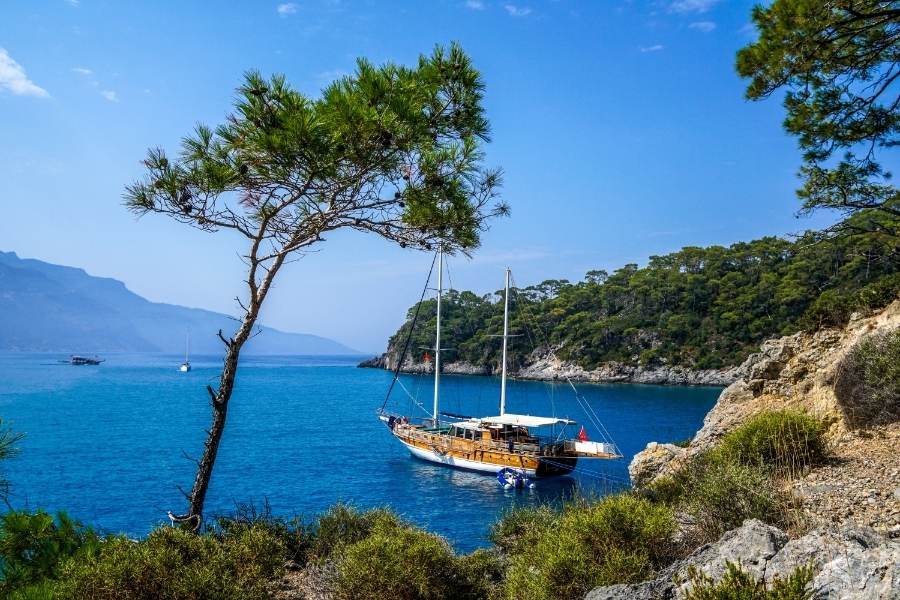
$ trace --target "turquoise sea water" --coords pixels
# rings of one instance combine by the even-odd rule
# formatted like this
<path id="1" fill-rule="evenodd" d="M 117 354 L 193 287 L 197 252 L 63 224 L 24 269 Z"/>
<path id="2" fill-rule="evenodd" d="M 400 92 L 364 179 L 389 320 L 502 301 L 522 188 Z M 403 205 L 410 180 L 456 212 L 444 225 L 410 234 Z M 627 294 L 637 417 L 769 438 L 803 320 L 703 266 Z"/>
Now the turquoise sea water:
<path id="1" fill-rule="evenodd" d="M 503 491 L 492 476 L 449 469 L 413 459 L 375 417 L 392 375 L 386 371 L 355 368 L 356 359 L 325 357 L 244 357 L 207 500 L 207 514 L 232 512 L 235 503 L 268 500 L 275 514 L 314 516 L 339 499 L 363 507 L 389 505 L 413 522 L 445 536 L 461 551 L 485 545 L 488 527 L 504 509 L 519 504 L 553 501 L 576 492 L 603 493 L 627 483 L 627 463 L 649 441 L 676 441 L 691 437 L 718 396 L 719 389 L 629 385 L 581 385 L 577 388 L 595 410 L 626 457 L 620 461 L 581 461 L 586 469 L 570 477 L 539 481 L 532 491 Z M 61 355 L 0 354 L 0 418 L 25 435 L 19 456 L 2 466 L 12 485 L 11 503 L 16 507 L 63 509 L 76 518 L 106 530 L 140 536 L 165 519 L 166 510 L 182 511 L 186 504 L 176 486 L 191 488 L 195 466 L 181 454 L 200 455 L 211 413 L 204 386 L 216 383 L 218 361 L 212 357 L 194 357 L 192 373 L 177 372 L 181 359 L 175 355 L 110 355 L 100 367 L 74 367 L 57 363 Z M 567 385 L 511 381 L 508 396 L 508 412 L 557 415 L 584 421 L 589 436 L 597 439 Z M 444 376 L 442 409 L 476 415 L 496 414 L 500 387 L 496 378 Z M 418 411 L 406 392 L 431 407 L 432 379 L 405 375 L 388 406 L 393 409 Z"/>

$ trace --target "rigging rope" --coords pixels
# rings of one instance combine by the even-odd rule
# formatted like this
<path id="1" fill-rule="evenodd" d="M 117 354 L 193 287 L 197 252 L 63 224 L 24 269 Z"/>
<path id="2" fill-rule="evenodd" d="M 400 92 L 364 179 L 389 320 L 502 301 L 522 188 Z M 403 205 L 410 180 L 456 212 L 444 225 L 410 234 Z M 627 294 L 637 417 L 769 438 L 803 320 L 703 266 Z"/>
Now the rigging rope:
<path id="1" fill-rule="evenodd" d="M 577 401 L 586 415 L 588 419 L 598 430 L 603 441 L 607 442 L 618 448 L 608 431 L 605 427 L 594 409 L 590 405 L 587 400 L 580 395 L 574 384 L 567 374 L 563 371 L 563 377 L 571 388 Z M 552 352 L 548 337 L 540 326 L 536 319 L 531 313 L 528 306 L 526 305 L 520 309 L 530 322 L 532 326 L 542 338 L 543 345 L 548 349 L 548 352 Z M 514 288 L 518 292 L 518 288 L 513 280 Z M 527 327 L 526 329 L 530 340 L 532 339 Z"/>
<path id="2" fill-rule="evenodd" d="M 423 291 L 420 297 L 420 301 L 417 303 L 410 329 L 398 362 L 394 372 L 394 377 L 390 385 L 380 411 L 382 413 L 391 395 L 393 389 L 399 378 L 400 372 L 408 350 L 423 301 L 428 290 L 428 286 L 437 260 L 438 252 L 436 252 L 433 259 Z"/>

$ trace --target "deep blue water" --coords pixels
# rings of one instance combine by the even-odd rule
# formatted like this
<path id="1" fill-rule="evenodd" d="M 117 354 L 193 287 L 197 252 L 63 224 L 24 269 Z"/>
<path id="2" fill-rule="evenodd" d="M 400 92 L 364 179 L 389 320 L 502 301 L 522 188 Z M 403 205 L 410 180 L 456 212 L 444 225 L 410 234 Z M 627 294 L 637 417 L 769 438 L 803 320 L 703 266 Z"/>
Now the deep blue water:
<path id="1" fill-rule="evenodd" d="M 553 501 L 575 492 L 602 493 L 627 482 L 627 463 L 649 441 L 675 441 L 691 437 L 718 396 L 719 389 L 629 385 L 581 385 L 577 388 L 595 410 L 626 457 L 620 461 L 581 461 L 589 471 L 554 480 L 541 480 L 532 491 L 503 491 L 493 477 L 435 466 L 412 459 L 375 417 L 392 375 L 380 370 L 355 368 L 355 359 L 320 357 L 244 357 L 207 500 L 207 514 L 232 512 L 235 503 L 267 499 L 276 514 L 314 516 L 339 499 L 363 507 L 389 505 L 413 522 L 447 537 L 458 549 L 467 550 L 484 544 L 488 527 L 504 509 L 517 504 Z M 218 362 L 212 357 L 193 357 L 193 372 L 178 373 L 179 356 L 112 355 L 99 367 L 74 367 L 55 363 L 62 355 L 0 355 L 0 419 L 25 435 L 19 455 L 2 466 L 12 485 L 13 506 L 67 511 L 71 516 L 109 531 L 141 536 L 165 519 L 166 510 L 182 511 L 186 504 L 176 486 L 191 489 L 195 466 L 181 455 L 200 455 L 210 416 L 205 384 L 216 384 Z M 567 385 L 511 381 L 508 394 L 508 412 L 565 416 L 584 422 L 592 440 L 599 435 L 588 423 Z M 496 414 L 500 386 L 496 378 L 444 376 L 442 409 L 477 415 Z M 432 379 L 403 376 L 404 387 L 427 407 L 431 407 Z M 398 386 L 388 407 L 408 410 L 412 402 Z"/>

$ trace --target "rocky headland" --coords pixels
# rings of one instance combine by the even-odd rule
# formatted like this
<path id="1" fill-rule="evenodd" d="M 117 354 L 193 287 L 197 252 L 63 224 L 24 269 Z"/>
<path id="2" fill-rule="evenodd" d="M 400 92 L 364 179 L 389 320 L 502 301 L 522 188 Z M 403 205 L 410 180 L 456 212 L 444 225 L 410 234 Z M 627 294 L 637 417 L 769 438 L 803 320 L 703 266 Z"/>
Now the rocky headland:
<path id="1" fill-rule="evenodd" d="M 590 600 L 621 598 L 679 598 L 687 593 L 686 574 L 691 566 L 716 579 L 724 574 L 726 562 L 732 561 L 760 579 L 787 578 L 796 567 L 811 566 L 815 575 L 811 585 L 814 598 L 900 598 L 900 398 L 872 404 L 853 392 L 858 376 L 847 355 L 865 336 L 895 332 L 900 326 L 900 299 L 878 313 L 867 317 L 855 316 L 845 328 L 798 334 L 768 341 L 738 369 L 743 374 L 724 391 L 687 448 L 653 441 L 628 466 L 634 487 L 640 489 L 661 478 L 691 467 L 691 460 L 714 448 L 722 437 L 764 410 L 795 409 L 816 417 L 826 425 L 831 457 L 783 483 L 796 504 L 806 526 L 791 539 L 786 532 L 757 521 L 748 521 L 713 544 L 707 544 L 659 574 L 655 580 L 638 584 L 599 588 L 587 595 Z"/>
<path id="2" fill-rule="evenodd" d="M 900 301 L 896 301 L 875 316 L 854 318 L 844 329 L 827 329 L 812 333 L 801 333 L 765 342 L 760 352 L 749 357 L 740 368 L 745 375 L 726 388 L 704 420 L 704 424 L 686 448 L 654 442 L 634 457 L 629 470 L 634 485 L 642 486 L 665 474 L 673 474 L 693 457 L 714 447 L 723 436 L 758 413 L 785 408 L 802 410 L 827 424 L 832 457 L 828 463 L 811 469 L 793 482 L 796 494 L 801 499 L 811 519 L 819 524 L 840 523 L 847 520 L 885 532 L 900 534 L 900 400 L 869 407 L 850 394 L 844 381 L 855 374 L 846 371 L 845 356 L 864 336 L 900 328 Z"/>

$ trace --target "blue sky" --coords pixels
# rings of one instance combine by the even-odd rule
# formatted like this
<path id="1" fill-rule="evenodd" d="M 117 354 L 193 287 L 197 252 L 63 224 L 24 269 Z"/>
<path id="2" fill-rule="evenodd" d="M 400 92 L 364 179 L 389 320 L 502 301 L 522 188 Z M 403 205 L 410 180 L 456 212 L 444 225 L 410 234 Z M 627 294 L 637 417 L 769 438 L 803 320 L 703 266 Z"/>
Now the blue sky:
<path id="1" fill-rule="evenodd" d="M 454 287 L 486 293 L 500 288 L 507 264 L 521 286 L 552 278 L 580 279 L 588 269 L 613 269 L 688 245 L 723 244 L 821 226 L 825 217 L 795 219 L 798 154 L 795 142 L 783 134 L 781 100 L 747 103 L 733 65 L 736 51 L 754 38 L 748 19 L 752 3 L 739 0 L 528 1 L 440 0 L 413 2 L 309 0 L 290 3 L 266 2 L 3 0 L 0 13 L 0 250 L 84 268 L 92 274 L 118 278 L 146 298 L 234 313 L 243 275 L 242 240 L 226 232 L 209 235 L 153 215 L 137 220 L 120 205 L 123 187 L 142 173 L 139 162 L 150 145 L 172 150 L 197 121 L 217 125 L 227 112 L 244 70 L 285 73 L 294 86 L 313 96 L 330 80 L 353 71 L 355 58 L 409 63 L 438 43 L 461 42 L 487 83 L 486 105 L 493 132 L 487 162 L 505 169 L 504 198 L 512 207 L 512 217 L 494 223 L 474 259 L 450 262 Z M 262 320 L 273 327 L 330 336 L 365 351 L 379 351 L 418 295 L 431 258 L 356 233 L 337 233 L 315 252 L 288 266 L 266 303 Z"/>

